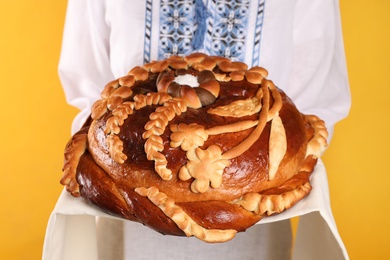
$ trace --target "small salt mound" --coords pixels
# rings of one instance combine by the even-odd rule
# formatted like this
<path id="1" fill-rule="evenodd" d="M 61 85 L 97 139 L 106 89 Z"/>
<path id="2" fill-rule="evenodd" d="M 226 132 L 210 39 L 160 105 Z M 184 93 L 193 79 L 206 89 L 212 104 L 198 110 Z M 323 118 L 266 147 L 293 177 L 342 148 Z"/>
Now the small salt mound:
<path id="1" fill-rule="evenodd" d="M 188 85 L 194 88 L 199 86 L 199 84 L 196 77 L 190 74 L 186 74 L 184 75 L 180 75 L 176 77 L 175 78 L 174 82 L 180 85 Z"/>

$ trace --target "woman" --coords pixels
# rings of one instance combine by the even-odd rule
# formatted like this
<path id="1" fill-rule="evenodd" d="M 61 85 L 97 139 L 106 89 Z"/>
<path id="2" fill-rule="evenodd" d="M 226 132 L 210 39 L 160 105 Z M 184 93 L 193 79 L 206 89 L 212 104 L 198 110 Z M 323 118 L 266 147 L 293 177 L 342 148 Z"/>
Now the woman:
<path id="1" fill-rule="evenodd" d="M 80 114 L 75 118 L 72 129 L 75 133 L 83 123 L 94 101 L 100 97 L 100 92 L 107 82 L 124 75 L 133 67 L 153 60 L 162 59 L 172 55 L 185 55 L 194 52 L 203 52 L 245 62 L 249 67 L 260 66 L 267 68 L 271 80 L 291 97 L 301 112 L 308 114 L 315 114 L 324 119 L 331 134 L 334 124 L 346 116 L 350 105 L 350 99 L 342 39 L 338 2 L 334 0 L 323 1 L 299 0 L 267 1 L 263 0 L 249 1 L 186 0 L 180 1 L 146 1 L 69 0 L 59 70 L 68 103 L 80 109 Z M 257 225 L 228 243 L 211 245 L 192 239 L 162 236 L 145 228 L 141 224 L 99 219 L 98 228 L 101 235 L 99 248 L 102 259 L 116 258 L 145 259 L 199 259 L 215 257 L 226 259 L 290 259 L 292 238 L 289 221 L 283 221 L 270 224 Z"/>

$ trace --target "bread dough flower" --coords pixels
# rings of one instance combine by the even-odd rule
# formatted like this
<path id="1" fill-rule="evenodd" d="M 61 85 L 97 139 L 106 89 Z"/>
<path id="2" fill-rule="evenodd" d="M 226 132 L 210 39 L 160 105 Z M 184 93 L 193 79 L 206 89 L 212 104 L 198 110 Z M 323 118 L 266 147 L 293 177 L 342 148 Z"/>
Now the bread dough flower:
<path id="1" fill-rule="evenodd" d="M 223 172 L 226 167 L 230 165 L 229 160 L 222 158 L 222 152 L 220 148 L 215 145 L 210 145 L 207 150 L 203 150 L 199 148 L 194 149 L 187 152 L 187 157 L 189 161 L 186 166 L 183 166 L 180 170 L 179 174 L 179 178 L 184 181 L 190 179 L 191 177 L 195 178 L 191 186 L 191 190 L 196 193 L 203 193 L 207 191 L 209 187 L 217 188 L 221 185 Z"/>
<path id="2" fill-rule="evenodd" d="M 174 124 L 170 126 L 170 130 L 173 132 L 170 137 L 171 141 L 171 147 L 181 147 L 184 151 L 188 151 L 196 148 L 202 146 L 207 139 L 208 139 L 208 135 L 203 126 L 193 123 L 188 125 L 183 123 L 178 124 Z"/>

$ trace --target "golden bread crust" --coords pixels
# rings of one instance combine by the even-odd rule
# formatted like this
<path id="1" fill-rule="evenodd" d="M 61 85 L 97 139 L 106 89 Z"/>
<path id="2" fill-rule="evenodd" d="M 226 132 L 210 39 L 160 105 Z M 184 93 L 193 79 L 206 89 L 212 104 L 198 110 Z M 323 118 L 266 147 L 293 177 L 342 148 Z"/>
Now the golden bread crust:
<path id="1" fill-rule="evenodd" d="M 134 68 L 125 76 L 107 84 L 97 102 L 92 106 L 91 119 L 80 132 L 74 135 L 68 144 L 65 153 L 64 175 L 61 182 L 73 196 L 82 196 L 108 213 L 131 220 L 140 222 L 164 234 L 194 236 L 206 242 L 223 242 L 232 239 L 237 232 L 244 231 L 264 217 L 282 212 L 291 207 L 311 192 L 310 175 L 326 146 L 327 132 L 323 121 L 313 115 L 308 116 L 300 113 L 290 99 L 267 78 L 267 70 L 260 67 L 248 68 L 245 63 L 231 61 L 225 58 L 196 53 L 185 57 L 173 57 Z"/>

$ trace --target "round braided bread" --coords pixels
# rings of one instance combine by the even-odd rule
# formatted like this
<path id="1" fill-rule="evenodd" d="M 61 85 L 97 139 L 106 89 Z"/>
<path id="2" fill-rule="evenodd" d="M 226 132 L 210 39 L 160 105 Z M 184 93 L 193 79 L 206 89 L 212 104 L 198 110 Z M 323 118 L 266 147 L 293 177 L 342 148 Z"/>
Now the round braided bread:
<path id="1" fill-rule="evenodd" d="M 283 212 L 308 195 L 311 189 L 310 177 L 318 158 L 326 147 L 327 132 L 323 121 L 314 115 L 307 116 L 300 113 L 289 98 L 267 78 L 267 71 L 260 67 L 248 68 L 244 63 L 231 61 L 225 58 L 196 53 L 184 57 L 173 56 L 165 60 L 152 62 L 132 69 L 127 75 L 107 84 L 92 108 L 91 115 L 82 129 L 71 138 L 65 149 L 65 160 L 61 182 L 73 196 L 81 196 L 104 211 L 116 216 L 141 223 L 163 234 L 193 236 L 207 242 L 223 242 L 232 239 L 237 232 L 244 231 L 264 217 Z"/>

